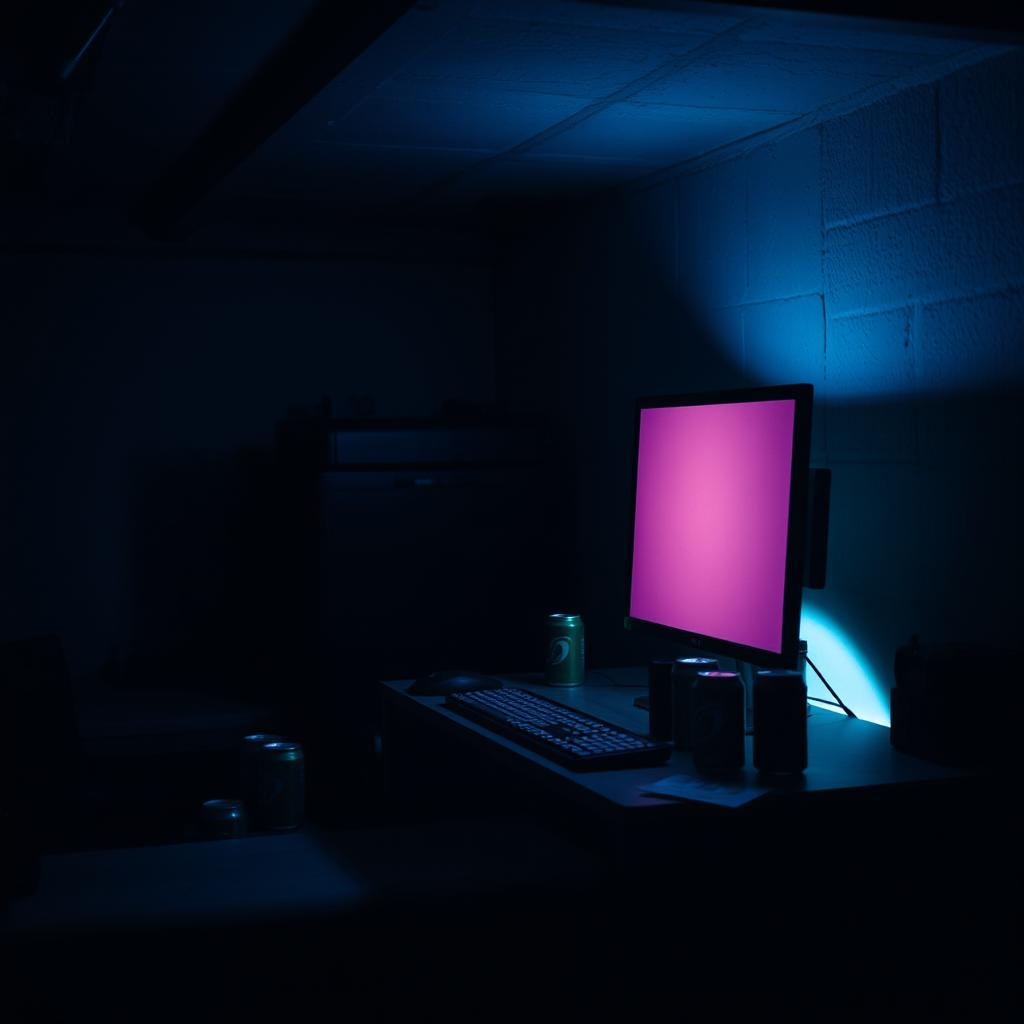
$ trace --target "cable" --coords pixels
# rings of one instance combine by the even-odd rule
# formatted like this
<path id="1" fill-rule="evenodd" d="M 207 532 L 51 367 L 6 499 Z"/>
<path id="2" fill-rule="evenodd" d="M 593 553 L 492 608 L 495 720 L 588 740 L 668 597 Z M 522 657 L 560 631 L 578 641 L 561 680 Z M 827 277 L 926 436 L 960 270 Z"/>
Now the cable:
<path id="1" fill-rule="evenodd" d="M 846 706 L 836 692 L 831 686 L 809 656 L 805 655 L 805 659 L 807 663 L 813 670 L 828 690 L 835 699 L 835 701 L 829 701 L 819 698 L 809 697 L 808 699 L 821 703 L 828 704 L 838 707 L 844 711 L 848 717 L 856 719 L 857 717 L 853 711 Z"/>

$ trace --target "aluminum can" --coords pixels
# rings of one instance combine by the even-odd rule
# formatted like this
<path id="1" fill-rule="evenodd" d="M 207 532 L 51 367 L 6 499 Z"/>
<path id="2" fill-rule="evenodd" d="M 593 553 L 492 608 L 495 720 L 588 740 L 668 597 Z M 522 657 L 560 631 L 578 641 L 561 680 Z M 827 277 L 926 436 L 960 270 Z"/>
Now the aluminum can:
<path id="1" fill-rule="evenodd" d="M 240 791 L 243 802 L 251 809 L 255 808 L 258 796 L 257 791 L 258 766 L 261 748 L 268 743 L 282 741 L 284 737 L 274 734 L 252 734 L 244 737 L 241 742 L 239 767 L 240 775 Z"/>
<path id="2" fill-rule="evenodd" d="M 691 697 L 691 731 L 694 764 L 699 772 L 710 774 L 728 774 L 739 770 L 745 763 L 744 688 L 739 676 L 734 672 L 716 671 L 703 671 L 698 673 L 692 684 Z"/>
<path id="3" fill-rule="evenodd" d="M 754 719 L 753 760 L 758 772 L 800 774 L 807 767 L 807 687 L 800 670 L 764 670 L 757 673 L 753 693 L 753 715 Z"/>
<path id="4" fill-rule="evenodd" d="M 201 809 L 201 819 L 204 832 L 210 837 L 221 838 L 238 837 L 246 834 L 247 829 L 247 818 L 245 809 L 241 801 L 232 799 L 215 799 L 204 802 Z"/>
<path id="5" fill-rule="evenodd" d="M 548 650 L 545 673 L 545 682 L 552 686 L 574 686 L 582 684 L 584 680 L 584 629 L 582 619 L 578 614 L 557 613 L 548 616 L 547 623 Z"/>
<path id="6" fill-rule="evenodd" d="M 257 822 L 261 827 L 274 831 L 285 831 L 298 828 L 302 823 L 305 801 L 305 772 L 303 747 L 298 743 L 277 741 L 264 744 L 259 750 L 257 769 L 257 794 L 255 808 Z"/>
<path id="7" fill-rule="evenodd" d="M 687 751 L 692 750 L 692 738 L 691 711 L 693 699 L 692 695 L 693 683 L 699 673 L 705 671 L 716 671 L 720 667 L 717 659 L 705 657 L 676 658 L 671 670 L 672 692 L 672 736 L 676 750 Z"/>

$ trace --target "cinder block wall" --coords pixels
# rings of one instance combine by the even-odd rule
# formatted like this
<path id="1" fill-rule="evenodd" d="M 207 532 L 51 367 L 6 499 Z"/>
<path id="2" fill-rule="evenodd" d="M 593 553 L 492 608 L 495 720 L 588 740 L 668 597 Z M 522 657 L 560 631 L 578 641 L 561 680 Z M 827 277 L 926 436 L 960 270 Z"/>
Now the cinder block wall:
<path id="1" fill-rule="evenodd" d="M 1020 606 L 1016 581 L 1024 567 L 1019 521 L 1024 363 L 1024 58 L 1013 52 L 710 166 L 613 201 L 511 249 L 499 301 L 499 327 L 510 341 L 550 338 L 559 346 L 536 341 L 535 362 L 520 353 L 503 364 L 510 398 L 548 407 L 565 421 L 566 457 L 579 479 L 579 602 L 590 617 L 590 649 L 597 660 L 635 660 L 652 652 L 621 631 L 632 401 L 639 394 L 803 381 L 816 387 L 813 460 L 834 470 L 830 586 L 807 597 L 809 637 L 855 711 L 885 723 L 895 647 L 917 632 L 925 639 L 1018 643 Z"/>

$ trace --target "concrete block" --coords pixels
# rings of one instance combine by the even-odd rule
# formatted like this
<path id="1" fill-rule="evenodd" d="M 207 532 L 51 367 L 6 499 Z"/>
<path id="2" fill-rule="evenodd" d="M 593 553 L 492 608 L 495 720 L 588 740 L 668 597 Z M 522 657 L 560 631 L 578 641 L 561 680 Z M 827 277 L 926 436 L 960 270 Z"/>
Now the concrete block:
<path id="1" fill-rule="evenodd" d="M 753 305 L 744 308 L 744 367 L 747 374 L 759 384 L 810 383 L 819 391 L 824 385 L 825 346 L 824 317 L 821 296 L 816 295 Z"/>
<path id="2" fill-rule="evenodd" d="M 685 370 L 687 363 L 701 347 L 701 340 L 685 313 L 675 306 L 669 293 L 643 294 L 617 285 L 609 296 L 607 319 L 608 342 L 607 373 L 610 381 L 603 386 L 613 393 L 626 395 L 630 400 L 639 395 L 687 391 L 689 387 Z"/>
<path id="3" fill-rule="evenodd" d="M 923 392 L 934 393 L 1001 390 L 1024 387 L 1024 293 L 1017 291 L 928 305 L 921 310 L 915 332 L 915 346 L 919 357 L 918 383 Z"/>
<path id="4" fill-rule="evenodd" d="M 609 354 L 608 375 L 611 389 L 632 399 L 641 394 L 680 393 L 721 385 L 722 367 L 733 367 L 706 324 L 705 310 L 695 309 L 691 300 L 676 289 L 674 273 L 675 243 L 675 183 L 670 183 L 620 199 L 612 220 L 614 228 L 597 246 L 608 250 L 609 273 L 608 310 Z M 579 300 L 592 306 L 599 301 L 595 293 Z M 740 338 L 739 313 L 734 311 Z"/>
<path id="5" fill-rule="evenodd" d="M 822 238 L 820 172 L 820 131 L 815 128 L 759 150 L 749 157 L 748 178 L 748 285 L 745 299 L 749 302 L 821 292 L 822 288 Z"/>
<path id="6" fill-rule="evenodd" d="M 854 401 L 883 396 L 907 397 L 915 393 L 914 353 L 911 343 L 909 308 L 876 314 L 829 320 L 826 346 L 824 391 L 830 396 Z"/>
<path id="7" fill-rule="evenodd" d="M 723 375 L 734 378 L 728 386 L 739 385 L 744 374 L 743 307 L 725 307 L 705 312 L 703 319 L 706 340 L 714 350 L 713 359 L 729 369 L 730 373 Z"/>
<path id="8" fill-rule="evenodd" d="M 826 411 L 826 400 L 816 391 L 812 411 L 812 428 L 810 457 L 812 466 L 819 467 L 827 465 L 828 461 Z"/>
<path id="9" fill-rule="evenodd" d="M 677 188 L 675 182 L 669 181 L 641 191 L 626 193 L 616 198 L 611 214 L 612 231 L 609 241 L 609 259 L 615 273 L 655 278 L 659 287 L 667 287 L 675 291 L 677 247 Z"/>
<path id="10" fill-rule="evenodd" d="M 688 297 L 697 309 L 743 304 L 746 288 L 747 264 L 746 210 L 746 162 L 735 160 L 678 180 L 678 267 L 680 292 Z"/>
<path id="11" fill-rule="evenodd" d="M 827 396 L 825 412 L 828 456 L 831 461 L 912 461 L 916 456 L 916 411 L 914 405 L 914 353 L 911 343 L 909 309 L 900 309 L 879 314 L 829 321 L 826 348 L 824 392 Z"/>
<path id="12" fill-rule="evenodd" d="M 941 195 L 946 199 L 981 189 L 1024 181 L 1024 53 L 1018 51 L 974 66 L 947 77 L 939 83 L 939 115 L 942 160 L 941 171 Z"/>
<path id="13" fill-rule="evenodd" d="M 823 207 L 826 227 L 924 205 L 935 200 L 937 186 L 936 102 L 934 89 L 929 86 L 906 91 L 823 125 Z"/>
<path id="14" fill-rule="evenodd" d="M 917 416 L 914 397 L 894 397 L 887 400 L 870 400 L 863 402 L 830 398 L 824 404 L 827 455 L 830 462 L 865 462 L 880 463 L 913 462 L 917 460 Z"/>
<path id="15" fill-rule="evenodd" d="M 919 518 L 917 473 L 909 467 L 873 464 L 839 466 L 833 473 L 828 558 L 828 591 L 855 597 L 857 605 L 887 603 L 893 606 L 906 605 L 916 577 L 916 538 Z M 905 627 L 907 640 L 914 629 Z"/>
<path id="16" fill-rule="evenodd" d="M 1024 405 L 1018 396 L 1003 394 L 969 394 L 923 395 L 920 401 L 920 458 L 924 465 L 952 471 L 965 467 L 984 466 L 993 471 L 1003 469 L 1017 481 L 1017 508 L 1019 513 L 1024 468 L 1019 441 L 1024 435 Z M 989 490 L 992 481 L 981 481 L 982 489 Z"/>
<path id="17" fill-rule="evenodd" d="M 825 293 L 829 315 L 902 306 L 911 302 L 943 300 L 974 291 L 1024 284 L 1024 188 L 1014 187 L 941 205 L 922 208 L 826 232 Z"/>

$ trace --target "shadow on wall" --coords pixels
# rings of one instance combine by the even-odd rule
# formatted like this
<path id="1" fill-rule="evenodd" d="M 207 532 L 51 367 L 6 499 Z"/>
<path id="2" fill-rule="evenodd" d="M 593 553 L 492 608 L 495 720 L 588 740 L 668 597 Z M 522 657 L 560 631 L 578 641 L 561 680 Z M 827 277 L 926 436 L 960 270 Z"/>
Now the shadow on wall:
<path id="1" fill-rule="evenodd" d="M 829 581 L 827 590 L 810 596 L 809 607 L 830 617 L 860 648 L 865 670 L 879 685 L 858 712 L 875 721 L 888 721 L 887 689 L 891 682 L 894 650 L 917 632 L 925 642 L 967 641 L 1006 648 L 1018 634 L 1018 583 L 1024 559 L 1019 519 L 1024 463 L 1019 441 L 1024 435 L 1024 388 L 1002 381 L 999 391 L 898 397 L 872 402 L 827 400 L 824 404 L 825 443 L 833 476 Z"/>

